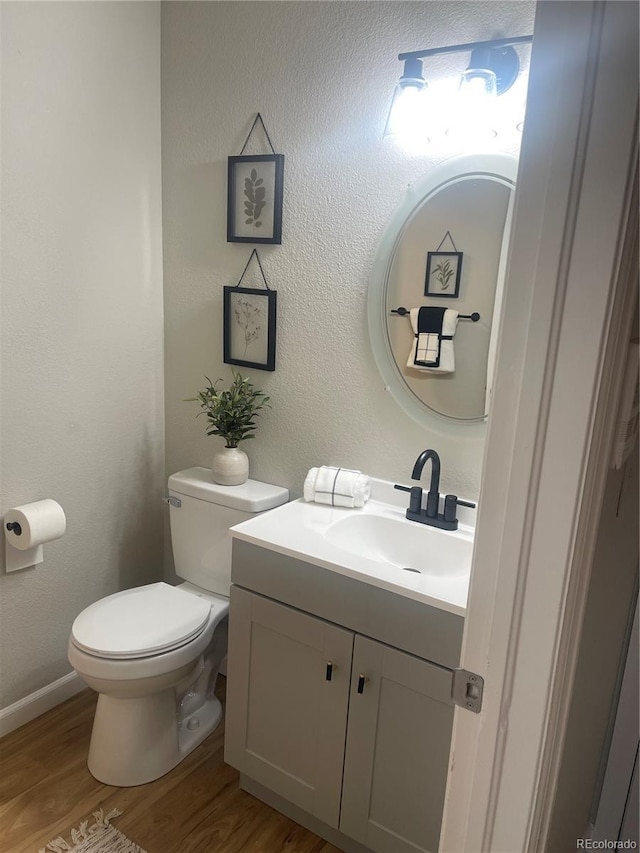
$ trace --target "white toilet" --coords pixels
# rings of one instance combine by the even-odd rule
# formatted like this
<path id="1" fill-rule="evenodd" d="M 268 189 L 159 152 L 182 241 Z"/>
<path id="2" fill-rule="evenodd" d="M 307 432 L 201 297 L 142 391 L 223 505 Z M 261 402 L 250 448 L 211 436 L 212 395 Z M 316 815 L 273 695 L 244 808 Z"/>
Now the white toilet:
<path id="1" fill-rule="evenodd" d="M 186 581 L 178 586 L 156 583 L 111 595 L 87 607 L 74 621 L 68 647 L 68 660 L 89 686 L 99 693 L 88 758 L 89 772 L 102 783 L 118 786 L 132 786 L 152 781 L 171 770 L 219 724 L 223 712 L 213 691 L 220 665 L 226 655 L 231 561 L 230 526 L 288 501 L 288 489 L 250 480 L 236 487 L 213 484 L 210 469 L 196 467 L 172 475 L 168 480 L 172 544 L 176 574 Z"/>

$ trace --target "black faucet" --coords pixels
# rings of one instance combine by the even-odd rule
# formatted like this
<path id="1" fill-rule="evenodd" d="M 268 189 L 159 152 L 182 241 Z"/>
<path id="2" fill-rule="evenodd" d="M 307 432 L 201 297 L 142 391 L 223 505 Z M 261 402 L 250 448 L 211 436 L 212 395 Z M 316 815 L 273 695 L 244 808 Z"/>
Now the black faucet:
<path id="1" fill-rule="evenodd" d="M 411 476 L 413 480 L 420 481 L 424 466 L 428 460 L 431 460 L 431 477 L 429 490 L 427 494 L 427 498 L 425 514 L 428 519 L 433 519 L 437 517 L 439 506 L 439 486 L 441 466 L 439 455 L 434 449 L 427 449 L 422 452 L 417 459 L 414 465 L 413 471 Z"/>
<path id="2" fill-rule="evenodd" d="M 458 505 L 474 508 L 477 504 L 460 500 L 455 495 L 449 494 L 445 496 L 444 513 L 439 513 L 440 496 L 439 491 L 439 486 L 441 467 L 439 455 L 434 449 L 427 449 L 420 454 L 415 462 L 412 474 L 412 480 L 420 480 L 424 466 L 431 459 L 431 479 L 425 509 L 422 508 L 423 496 L 423 491 L 420 486 L 408 487 L 396 485 L 396 489 L 410 492 L 410 503 L 406 513 L 407 519 L 447 530 L 454 530 L 458 528 L 458 520 L 456 516 L 456 509 Z"/>

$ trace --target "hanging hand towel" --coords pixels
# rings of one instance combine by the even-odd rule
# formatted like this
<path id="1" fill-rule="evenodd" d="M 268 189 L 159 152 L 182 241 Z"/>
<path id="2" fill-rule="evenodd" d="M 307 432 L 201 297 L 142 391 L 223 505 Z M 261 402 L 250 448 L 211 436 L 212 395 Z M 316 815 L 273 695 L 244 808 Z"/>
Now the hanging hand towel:
<path id="1" fill-rule="evenodd" d="M 311 468 L 308 473 L 304 483 L 304 499 L 308 502 L 314 502 L 344 507 L 358 508 L 363 506 L 370 496 L 370 478 L 359 471 L 335 467 L 323 466 Z"/>
<path id="2" fill-rule="evenodd" d="M 424 306 L 418 309 L 410 309 L 410 320 L 414 334 L 414 338 L 407 362 L 407 367 L 419 370 L 441 373 L 455 373 L 455 358 L 453 342 L 458 320 L 458 311 L 451 309 Z"/>

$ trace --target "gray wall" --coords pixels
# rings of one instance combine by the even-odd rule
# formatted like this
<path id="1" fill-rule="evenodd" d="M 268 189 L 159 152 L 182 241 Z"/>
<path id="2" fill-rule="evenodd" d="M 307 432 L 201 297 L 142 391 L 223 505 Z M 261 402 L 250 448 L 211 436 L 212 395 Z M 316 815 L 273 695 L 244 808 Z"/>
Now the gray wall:
<path id="1" fill-rule="evenodd" d="M 262 416 L 257 438 L 242 445 L 250 457 L 251 477 L 289 487 L 298 497 L 308 468 L 328 463 L 359 468 L 374 476 L 407 482 L 417 454 L 429 445 L 440 450 L 443 462 L 443 489 L 477 497 L 484 444 L 481 428 L 464 440 L 439 420 L 421 428 L 403 413 L 383 387 L 368 340 L 366 313 L 367 286 L 376 248 L 386 225 L 410 184 L 443 159 L 461 152 L 453 148 L 410 155 L 382 136 L 392 92 L 402 68 L 396 57 L 400 51 L 494 37 L 497 31 L 518 35 L 532 32 L 534 3 L 502 2 L 483 2 L 219 2 L 211 3 L 164 3 L 162 20 L 163 220 L 166 339 L 166 419 L 167 473 L 196 464 L 207 466 L 222 440 L 207 437 L 196 404 L 182 402 L 204 386 L 204 377 L 230 379 L 231 369 L 222 362 L 222 286 L 236 284 L 253 247 L 226 241 L 226 157 L 239 153 L 257 111 L 261 113 L 277 152 L 285 155 L 283 245 L 258 247 L 270 285 L 279 292 L 276 373 L 242 370 L 272 397 L 273 408 Z M 261 135 L 247 153 L 266 153 L 266 143 Z M 249 277 L 249 287 L 261 282 L 256 276 Z M 425 73 L 441 74 L 438 64 Z"/>
<path id="2" fill-rule="evenodd" d="M 163 458 L 163 376 L 160 159 L 160 12 L 158 3 L 6 3 L 2 3 L 2 263 L 0 515 L 13 506 L 51 496 L 62 504 L 69 522 L 65 537 L 45 547 L 45 562 L 38 567 L 0 576 L 0 707 L 5 707 L 71 671 L 65 650 L 72 621 L 80 610 L 103 595 L 161 577 Z M 0 569 L 5 565 L 1 544 Z"/>
<path id="3" fill-rule="evenodd" d="M 420 428 L 402 413 L 381 385 L 367 338 L 365 305 L 368 279 L 378 240 L 409 184 L 456 150 L 440 149 L 412 156 L 381 137 L 391 93 L 399 73 L 398 51 L 496 36 L 496 30 L 517 34 L 532 30 L 534 2 L 501 2 L 499 23 L 494 2 L 223 2 L 162 4 L 162 47 L 158 3 L 2 3 L 2 284 L 0 514 L 15 505 L 51 496 L 63 505 L 69 522 L 67 536 L 45 548 L 45 562 L 39 567 L 0 577 L 0 709 L 70 672 L 65 647 L 74 616 L 102 595 L 160 577 L 164 473 L 195 464 L 208 465 L 219 440 L 206 437 L 196 406 L 182 401 L 202 387 L 203 376 L 231 378 L 222 360 L 222 286 L 236 283 L 249 255 L 249 247 L 226 243 L 226 156 L 239 152 L 257 110 L 263 114 L 277 151 L 286 156 L 283 246 L 260 248 L 266 272 L 279 297 L 277 372 L 244 371 L 273 397 L 256 439 L 246 444 L 254 477 L 288 486 L 296 496 L 309 466 L 330 462 L 359 467 L 373 475 L 406 481 L 417 453 L 428 445 L 441 450 L 444 488 L 474 497 L 479 489 L 483 436 L 462 440 L 438 422 Z M 166 383 L 163 389 L 162 250 L 164 254 Z M 162 63 L 162 226 L 160 208 L 160 67 Z M 163 414 L 167 433 L 166 465 L 163 470 Z"/>

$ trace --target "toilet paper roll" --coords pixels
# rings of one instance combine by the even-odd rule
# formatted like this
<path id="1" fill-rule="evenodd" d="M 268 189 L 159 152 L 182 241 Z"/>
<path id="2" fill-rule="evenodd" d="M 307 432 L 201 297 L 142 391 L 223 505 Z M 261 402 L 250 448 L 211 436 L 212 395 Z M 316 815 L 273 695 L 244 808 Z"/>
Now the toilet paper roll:
<path id="1" fill-rule="evenodd" d="M 63 509 L 55 500 L 46 499 L 10 509 L 4 517 L 4 525 L 6 540 L 15 548 L 23 551 L 43 544 L 61 537 L 66 532 L 66 517 Z"/>

